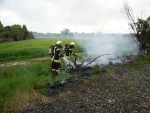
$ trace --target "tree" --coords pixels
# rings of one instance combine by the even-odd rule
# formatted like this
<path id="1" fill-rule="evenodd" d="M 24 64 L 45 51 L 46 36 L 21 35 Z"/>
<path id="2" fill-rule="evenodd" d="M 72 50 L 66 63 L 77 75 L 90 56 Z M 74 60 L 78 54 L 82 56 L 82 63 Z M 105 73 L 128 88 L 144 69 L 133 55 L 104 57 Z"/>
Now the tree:
<path id="1" fill-rule="evenodd" d="M 23 25 L 22 29 L 24 34 L 24 39 L 30 38 L 29 37 L 29 33 L 27 29 L 26 25 Z"/>
<path id="2" fill-rule="evenodd" d="M 5 38 L 11 38 L 11 30 L 10 26 L 5 26 L 4 29 L 5 34 Z"/>
<path id="3" fill-rule="evenodd" d="M 22 40 L 24 36 L 22 35 L 24 35 L 22 31 L 21 25 L 19 25 L 15 24 L 11 26 L 11 32 L 12 36 L 16 42 L 17 41 Z"/>
<path id="4" fill-rule="evenodd" d="M 0 34 L 3 30 L 3 26 L 0 20 Z"/>
<path id="5" fill-rule="evenodd" d="M 0 42 L 11 41 L 16 41 L 29 39 L 33 39 L 34 37 L 32 32 L 28 31 L 26 25 L 20 26 L 22 25 L 15 24 L 11 26 L 2 27 L 4 26 L 2 24 L 0 20 Z"/>
<path id="6" fill-rule="evenodd" d="M 150 17 L 149 17 L 146 19 L 142 19 L 138 17 L 135 17 L 133 11 L 128 2 L 124 2 L 123 5 L 123 13 L 127 19 L 128 25 L 129 25 L 129 29 L 130 33 L 135 34 L 133 35 L 137 38 L 139 46 L 139 53 L 141 54 L 143 50 L 148 52 L 149 54 L 150 52 L 150 45 L 149 47 L 150 43 Z"/>
<path id="7" fill-rule="evenodd" d="M 123 13 L 127 19 L 127 20 L 129 27 L 129 31 L 134 33 L 138 33 L 137 32 L 136 20 L 137 20 L 135 16 L 134 15 L 133 11 L 128 2 L 123 2 L 123 11 L 122 9 Z"/>
<path id="8" fill-rule="evenodd" d="M 0 20 L 0 42 L 3 41 L 5 35 L 3 30 L 3 26 Z"/>
<path id="9" fill-rule="evenodd" d="M 142 49 L 148 51 L 146 52 L 150 53 L 150 15 L 148 18 L 144 20 L 145 19 L 138 19 L 137 26 L 137 34 L 139 35 L 138 39 L 139 37 L 139 41 L 142 47 L 141 46 Z"/>
<path id="10" fill-rule="evenodd" d="M 28 32 L 28 39 L 34 39 L 34 36 L 32 31 L 30 32 Z"/>
<path id="11" fill-rule="evenodd" d="M 61 31 L 62 32 L 60 33 L 65 35 L 65 39 L 67 35 L 68 34 L 70 33 L 70 30 L 66 28 L 65 28 Z"/>

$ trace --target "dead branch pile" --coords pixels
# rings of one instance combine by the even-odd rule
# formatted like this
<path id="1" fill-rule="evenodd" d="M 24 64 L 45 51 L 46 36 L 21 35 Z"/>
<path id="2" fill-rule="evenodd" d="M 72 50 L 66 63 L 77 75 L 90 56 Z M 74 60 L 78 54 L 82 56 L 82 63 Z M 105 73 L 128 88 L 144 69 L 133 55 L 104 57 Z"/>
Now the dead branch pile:
<path id="1" fill-rule="evenodd" d="M 90 65 L 91 64 L 97 60 L 95 59 L 97 59 L 105 55 L 110 55 L 108 54 L 105 54 L 101 55 L 97 57 L 90 61 L 87 61 L 89 62 L 85 64 L 84 62 L 87 60 L 85 59 L 84 58 L 80 64 L 77 63 L 77 57 L 79 56 L 75 56 L 74 61 L 72 58 L 73 66 L 71 63 L 67 64 L 68 69 L 67 70 L 66 72 L 71 73 L 81 73 L 85 71 L 86 70 L 91 68 Z"/>

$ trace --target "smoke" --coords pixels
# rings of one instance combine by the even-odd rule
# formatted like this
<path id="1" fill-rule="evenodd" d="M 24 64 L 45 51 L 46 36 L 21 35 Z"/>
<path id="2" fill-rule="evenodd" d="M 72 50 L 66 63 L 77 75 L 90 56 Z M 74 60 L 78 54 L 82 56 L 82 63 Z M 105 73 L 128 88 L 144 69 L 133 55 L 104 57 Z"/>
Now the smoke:
<path id="1" fill-rule="evenodd" d="M 109 35 L 109 37 L 95 37 L 85 38 L 81 38 L 75 37 L 76 40 L 79 45 L 83 48 L 86 53 L 86 56 L 89 58 L 93 59 L 101 55 L 103 55 L 104 56 L 99 57 L 96 61 L 99 64 L 108 64 L 111 58 L 112 60 L 113 58 L 112 62 L 115 63 L 120 63 L 122 62 L 118 59 L 116 58 L 123 56 L 123 54 L 126 55 L 133 55 L 137 54 L 138 46 L 136 38 L 134 37 L 128 36 L 130 37 L 124 37 L 121 35 L 117 36 L 117 37 Z M 108 55 L 104 55 L 102 54 L 110 54 Z"/>

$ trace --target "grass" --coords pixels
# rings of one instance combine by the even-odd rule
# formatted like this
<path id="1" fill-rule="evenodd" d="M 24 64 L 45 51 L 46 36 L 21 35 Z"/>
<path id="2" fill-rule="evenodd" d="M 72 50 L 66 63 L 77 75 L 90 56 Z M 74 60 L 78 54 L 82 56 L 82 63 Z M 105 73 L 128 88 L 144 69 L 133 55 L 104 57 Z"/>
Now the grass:
<path id="1" fill-rule="evenodd" d="M 14 108 L 16 101 L 17 100 L 11 99 L 17 95 L 25 94 L 31 91 L 32 90 L 38 90 L 38 87 L 42 86 L 48 83 L 50 83 L 50 84 L 54 82 L 52 78 L 52 76 L 50 72 L 50 66 L 49 68 L 50 63 L 50 59 L 46 60 L 41 60 L 31 61 L 30 64 L 21 66 L 5 67 L 0 69 L 0 112 L 2 113 L 7 112 L 13 108 Z M 37 38 L 39 39 L 34 39 L 22 41 L 14 42 L 1 43 L 0 46 L 0 62 L 13 61 L 26 59 L 37 58 L 41 57 L 48 56 L 48 50 L 50 45 L 54 45 L 57 40 L 59 40 L 58 38 Z M 147 56 L 140 56 L 135 59 L 131 64 L 127 65 L 126 66 L 126 67 L 135 66 L 139 67 L 142 65 L 137 63 L 140 63 L 138 62 L 148 63 L 150 60 L 150 55 L 145 55 Z M 56 80 L 62 80 L 70 77 L 69 76 L 64 70 L 62 70 L 60 75 L 56 77 L 55 81 Z M 75 41 L 74 39 L 70 38 L 62 38 L 60 39 L 63 43 L 63 44 L 68 43 L 68 45 L 71 41 Z M 103 69 L 98 65 L 96 65 L 96 66 L 92 68 L 92 72 L 99 73 L 99 71 Z M 74 52 L 80 52 L 84 51 L 78 46 L 80 45 L 76 44 L 76 49 L 75 47 Z M 110 69 L 117 69 L 110 66 L 107 67 Z M 92 80 L 96 79 L 94 76 Z"/>
<path id="2" fill-rule="evenodd" d="M 49 70 L 49 66 L 45 63 L 47 62 L 41 62 L 37 63 L 24 66 L 20 66 L 12 67 L 2 68 L 0 71 L 0 99 L 0 112 L 7 111 L 4 109 L 7 109 L 8 110 L 10 106 L 9 105 L 9 101 L 11 97 L 12 97 L 19 92 L 24 92 L 29 91 L 33 89 L 36 89 L 37 87 L 42 85 L 48 82 L 52 82 L 51 81 Z"/>
<path id="3" fill-rule="evenodd" d="M 146 61 L 150 62 L 150 56 L 148 55 L 139 55 L 139 56 L 135 58 L 134 62 L 145 61 Z"/>
<path id="4" fill-rule="evenodd" d="M 56 43 L 56 41 L 60 40 L 64 43 L 61 45 L 67 44 L 65 43 L 69 44 L 72 41 L 77 42 L 72 38 L 59 38 L 61 39 L 57 38 L 35 38 L 37 39 L 25 40 L 21 41 L 13 42 L 0 43 L 0 62 L 9 61 L 20 60 L 24 59 L 23 60 L 32 58 L 36 58 L 48 56 L 48 50 L 50 45 L 55 45 Z M 77 43 L 75 46 L 74 52 L 79 52 L 84 51 L 79 46 Z"/>

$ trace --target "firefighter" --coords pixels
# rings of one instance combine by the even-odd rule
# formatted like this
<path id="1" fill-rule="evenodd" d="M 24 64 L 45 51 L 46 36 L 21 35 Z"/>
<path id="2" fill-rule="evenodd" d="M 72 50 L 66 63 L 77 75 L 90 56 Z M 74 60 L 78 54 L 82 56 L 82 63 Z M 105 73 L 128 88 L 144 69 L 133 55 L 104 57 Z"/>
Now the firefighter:
<path id="1" fill-rule="evenodd" d="M 62 53 L 61 55 L 61 51 L 62 45 L 61 47 L 62 42 L 61 41 L 57 41 L 56 44 L 56 46 L 54 48 L 54 54 L 52 58 L 52 67 L 51 65 L 52 70 L 51 70 L 53 75 L 57 75 L 60 74 L 60 68 L 61 64 L 60 66 L 61 60 L 60 62 L 60 57 L 63 57 Z"/>
<path id="2" fill-rule="evenodd" d="M 75 48 L 75 43 L 73 42 L 71 42 L 70 45 L 68 45 L 65 51 L 65 56 L 67 59 L 71 59 L 71 57 L 72 55 L 77 56 L 73 53 L 72 49 Z"/>

